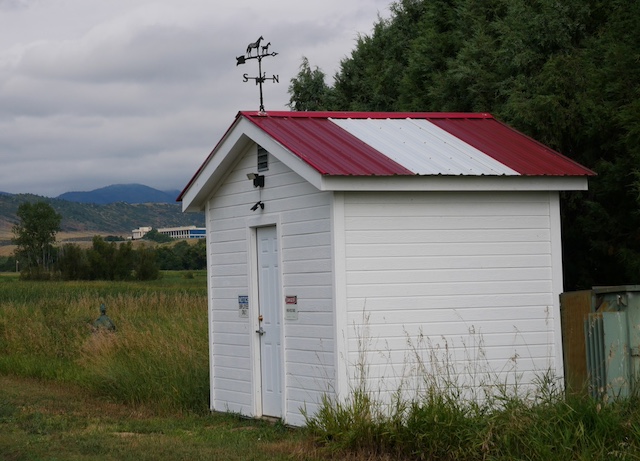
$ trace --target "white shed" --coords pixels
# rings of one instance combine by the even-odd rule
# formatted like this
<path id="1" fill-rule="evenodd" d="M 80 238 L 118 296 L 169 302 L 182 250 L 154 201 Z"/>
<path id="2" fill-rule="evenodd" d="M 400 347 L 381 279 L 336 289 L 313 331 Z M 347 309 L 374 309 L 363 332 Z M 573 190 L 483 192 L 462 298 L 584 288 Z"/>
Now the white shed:
<path id="1" fill-rule="evenodd" d="M 184 211 L 205 211 L 207 226 L 211 408 L 256 417 L 273 416 L 293 425 L 305 424 L 301 409 L 313 414 L 323 394 L 342 399 L 362 380 L 383 398 L 410 381 L 416 354 L 446 354 L 447 368 L 473 384 L 478 367 L 503 382 L 530 383 L 537 374 L 549 369 L 560 376 L 563 372 L 559 306 L 559 295 L 563 290 L 559 190 L 586 190 L 589 170 L 485 114 L 437 113 L 241 112 L 180 195 Z"/>

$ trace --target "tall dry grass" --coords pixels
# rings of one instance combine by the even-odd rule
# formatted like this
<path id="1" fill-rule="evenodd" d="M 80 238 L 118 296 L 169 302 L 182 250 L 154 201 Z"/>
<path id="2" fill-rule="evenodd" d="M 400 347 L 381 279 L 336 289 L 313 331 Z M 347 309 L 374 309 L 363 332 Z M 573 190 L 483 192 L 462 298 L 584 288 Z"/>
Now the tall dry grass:
<path id="1" fill-rule="evenodd" d="M 389 401 L 379 397 L 385 393 L 371 385 L 365 354 L 361 354 L 353 372 L 352 388 L 346 398 L 340 399 L 330 394 L 325 395 L 316 414 L 305 414 L 308 431 L 320 445 L 336 456 L 365 459 L 462 461 L 467 460 L 585 460 L 640 460 L 640 382 L 631 397 L 605 402 L 595 400 L 584 394 L 565 394 L 562 384 L 550 371 L 541 370 L 535 382 L 528 386 L 509 385 L 483 363 L 483 342 L 479 340 L 463 370 L 458 370 L 446 351 L 428 342 L 418 341 L 412 352 L 417 364 L 410 369 L 414 376 L 401 376 L 399 382 L 419 381 L 411 393 L 399 387 Z M 365 347 L 368 338 L 359 336 L 359 347 Z M 468 382 L 478 384 L 477 391 L 469 387 Z M 459 375 L 471 379 L 458 380 Z"/>
<path id="2" fill-rule="evenodd" d="M 140 284 L 92 282 L 25 282 L 5 279 L 0 284 L 0 373 L 59 380 L 79 384 L 103 396 L 122 402 L 152 404 L 163 410 L 207 411 L 208 407 L 208 387 L 207 304 L 205 289 L 194 289 L 194 282 L 185 282 L 191 288 L 180 290 L 181 280 L 146 285 Z M 116 325 L 117 332 L 94 331 L 93 322 L 98 316 L 100 303 L 106 304 L 108 315 Z"/>

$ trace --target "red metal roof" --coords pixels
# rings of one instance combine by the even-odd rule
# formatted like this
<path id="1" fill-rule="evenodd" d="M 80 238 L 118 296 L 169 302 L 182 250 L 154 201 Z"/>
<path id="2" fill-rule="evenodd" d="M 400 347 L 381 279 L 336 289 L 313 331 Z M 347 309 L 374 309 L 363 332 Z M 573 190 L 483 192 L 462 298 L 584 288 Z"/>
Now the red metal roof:
<path id="1" fill-rule="evenodd" d="M 479 119 L 459 118 L 434 118 L 428 120 L 434 124 L 523 175 L 570 176 L 593 175 L 594 173 L 579 164 L 557 152 L 491 117 Z"/>
<path id="2" fill-rule="evenodd" d="M 359 138 L 332 123 L 330 119 L 357 119 L 361 120 L 402 119 L 427 120 L 477 150 L 522 175 L 539 176 L 591 176 L 593 172 L 553 150 L 498 121 L 488 113 L 440 113 L 338 112 L 239 112 L 238 117 L 245 117 L 323 175 L 353 176 L 372 175 L 413 175 L 417 174 L 367 144 L 366 138 Z"/>
<path id="3" fill-rule="evenodd" d="M 413 173 L 333 123 L 327 117 L 303 117 L 299 116 L 289 117 L 256 116 L 249 118 L 258 126 L 323 175 L 409 175 Z"/>

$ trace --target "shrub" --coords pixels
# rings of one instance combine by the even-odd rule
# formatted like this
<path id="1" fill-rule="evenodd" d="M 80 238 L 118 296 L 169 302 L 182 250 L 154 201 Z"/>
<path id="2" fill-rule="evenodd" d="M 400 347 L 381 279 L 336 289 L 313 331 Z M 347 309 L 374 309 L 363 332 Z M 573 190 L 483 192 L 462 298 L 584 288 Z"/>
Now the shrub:
<path id="1" fill-rule="evenodd" d="M 13 255 L 8 257 L 0 257 L 0 272 L 12 272 L 16 271 L 17 268 L 16 259 Z"/>
<path id="2" fill-rule="evenodd" d="M 146 247 L 143 247 L 137 250 L 134 270 L 135 278 L 142 281 L 147 280 L 154 280 L 160 278 L 160 270 L 157 262 L 156 253 L 154 249 Z"/>

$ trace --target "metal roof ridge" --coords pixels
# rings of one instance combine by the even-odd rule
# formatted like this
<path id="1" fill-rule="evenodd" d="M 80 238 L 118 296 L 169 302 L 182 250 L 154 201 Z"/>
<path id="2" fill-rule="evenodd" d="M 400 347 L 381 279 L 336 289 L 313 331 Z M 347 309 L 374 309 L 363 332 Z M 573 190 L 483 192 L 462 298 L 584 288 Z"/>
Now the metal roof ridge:
<path id="1" fill-rule="evenodd" d="M 268 111 L 264 112 L 254 111 L 239 111 L 238 116 L 244 116 L 250 118 L 254 117 L 295 118 L 329 118 L 342 119 L 346 118 L 363 119 L 431 119 L 452 118 L 461 119 L 465 118 L 472 119 L 494 119 L 492 114 L 484 112 L 475 113 L 469 112 L 374 112 L 352 111 Z"/>

